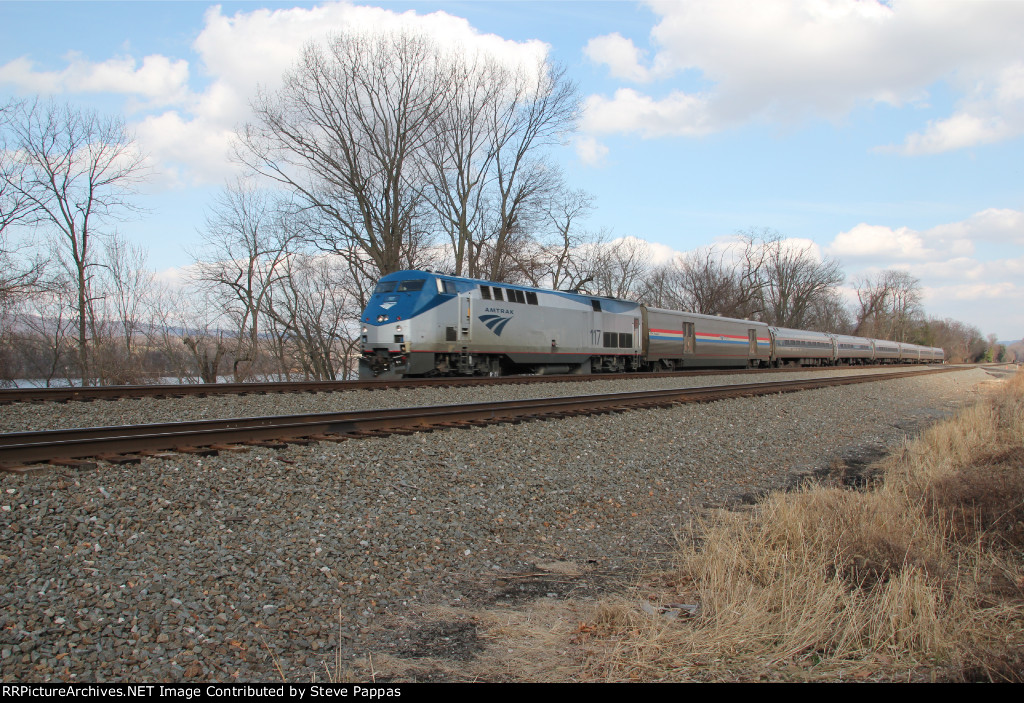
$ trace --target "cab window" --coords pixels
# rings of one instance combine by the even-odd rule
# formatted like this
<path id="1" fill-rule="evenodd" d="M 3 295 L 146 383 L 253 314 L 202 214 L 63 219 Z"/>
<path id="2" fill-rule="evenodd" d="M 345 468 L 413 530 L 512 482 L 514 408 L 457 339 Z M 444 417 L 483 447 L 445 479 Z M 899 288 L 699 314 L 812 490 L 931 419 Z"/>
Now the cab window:
<path id="1" fill-rule="evenodd" d="M 390 292 L 394 291 L 396 286 L 396 281 L 386 281 L 378 283 L 373 292 L 374 294 L 378 294 Z"/>
<path id="2" fill-rule="evenodd" d="M 402 280 L 398 287 L 398 292 L 413 292 L 422 290 L 426 279 L 412 279 L 410 280 Z"/>

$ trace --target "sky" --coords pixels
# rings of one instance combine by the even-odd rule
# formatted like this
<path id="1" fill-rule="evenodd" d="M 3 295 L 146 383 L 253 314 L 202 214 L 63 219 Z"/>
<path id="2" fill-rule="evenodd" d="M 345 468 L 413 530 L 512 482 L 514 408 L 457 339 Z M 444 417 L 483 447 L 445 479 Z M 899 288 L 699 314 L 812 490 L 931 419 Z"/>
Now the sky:
<path id="1" fill-rule="evenodd" d="M 850 279 L 894 268 L 921 280 L 927 315 L 960 320 L 1007 341 L 1024 337 L 1024 5 L 1023 0 L 745 0 L 625 2 L 221 2 L 0 2 L 0 101 L 38 95 L 125 117 L 151 167 L 140 201 L 146 215 L 118 224 L 120 234 L 148 248 L 150 265 L 163 272 L 188 265 L 214 196 L 238 168 L 227 158 L 232 134 L 247 118 L 257 86 L 273 91 L 303 45 L 344 29 L 415 28 L 453 46 L 480 49 L 510 61 L 541 55 L 563 66 L 583 97 L 583 113 L 575 135 L 554 153 L 570 186 L 590 191 L 597 207 L 585 226 L 650 241 L 662 255 L 708 246 L 744 231 L 770 229 L 839 261 Z"/>

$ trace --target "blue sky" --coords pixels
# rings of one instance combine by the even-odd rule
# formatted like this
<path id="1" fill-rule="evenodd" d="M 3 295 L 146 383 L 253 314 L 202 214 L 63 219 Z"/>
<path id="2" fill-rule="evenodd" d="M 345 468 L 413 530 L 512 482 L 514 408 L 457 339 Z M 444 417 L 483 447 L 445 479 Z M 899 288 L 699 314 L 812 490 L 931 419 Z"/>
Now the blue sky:
<path id="1" fill-rule="evenodd" d="M 822 0 L 683 2 L 406 2 L 402 3 L 0 2 L 0 99 L 41 94 L 124 116 L 154 168 L 143 202 L 150 214 L 119 226 L 122 234 L 147 246 L 155 269 L 185 266 L 212 196 L 233 170 L 224 153 L 233 128 L 243 121 L 257 82 L 272 87 L 302 44 L 334 29 L 412 25 L 445 40 L 478 45 L 505 57 L 543 52 L 565 66 L 584 98 L 584 116 L 574 141 L 557 154 L 571 185 L 592 192 L 598 207 L 586 225 L 644 239 L 680 253 L 721 241 L 741 230 L 768 228 L 814 245 L 820 254 L 839 258 L 850 278 L 896 267 L 922 279 L 928 314 L 959 319 L 1008 341 L 1024 335 L 1024 2 Z"/>

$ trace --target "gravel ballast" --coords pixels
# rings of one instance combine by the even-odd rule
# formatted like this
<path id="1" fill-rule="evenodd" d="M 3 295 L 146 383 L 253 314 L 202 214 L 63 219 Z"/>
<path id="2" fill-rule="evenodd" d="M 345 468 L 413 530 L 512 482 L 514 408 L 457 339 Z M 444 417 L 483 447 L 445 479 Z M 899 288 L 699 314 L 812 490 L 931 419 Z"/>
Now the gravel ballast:
<path id="1" fill-rule="evenodd" d="M 640 375 L 612 380 L 596 380 L 583 383 L 527 383 L 511 385 L 488 385 L 468 387 L 420 387 L 327 393 L 277 393 L 258 395 L 214 395 L 206 397 L 164 398 L 132 398 L 86 402 L 50 403 L 18 403 L 0 407 L 0 432 L 13 432 L 200 420 L 219 418 L 350 411 L 566 396 L 779 381 L 842 375 L 859 375 L 904 371 L 906 367 L 892 367 L 888 369 L 859 369 L 811 370 L 765 374 L 727 374 L 708 376 L 648 378 Z"/>
<path id="2" fill-rule="evenodd" d="M 931 376 L 655 410 L 282 448 L 226 452 L 216 457 L 177 456 L 85 471 L 50 469 L 31 475 L 0 474 L 0 580 L 0 655 L 3 681 L 259 681 L 324 679 L 337 664 L 371 652 L 402 649 L 398 626 L 431 604 L 462 605 L 504 599 L 506 578 L 549 562 L 572 563 L 608 574 L 631 572 L 669 547 L 675 532 L 700 510 L 742 502 L 829 466 L 835 459 L 874 455 L 973 398 L 977 385 L 992 378 L 978 369 Z M 4 430 L 328 410 L 578 394 L 582 387 L 550 385 L 464 389 L 441 389 L 302 396 L 265 396 L 5 407 Z M 587 393 L 635 390 L 643 383 L 664 385 L 665 379 L 588 383 Z M 709 385 L 717 381 L 703 377 L 672 385 Z M 749 378 L 725 376 L 726 382 L 749 382 Z"/>

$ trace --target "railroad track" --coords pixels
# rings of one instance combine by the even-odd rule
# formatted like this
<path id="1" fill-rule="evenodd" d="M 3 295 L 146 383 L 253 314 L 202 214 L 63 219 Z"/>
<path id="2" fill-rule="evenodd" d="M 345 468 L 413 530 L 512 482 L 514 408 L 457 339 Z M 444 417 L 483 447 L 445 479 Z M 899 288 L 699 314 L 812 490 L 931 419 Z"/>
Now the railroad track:
<path id="1" fill-rule="evenodd" d="M 676 404 L 800 391 L 826 387 L 880 381 L 959 370 L 952 366 L 931 369 L 788 381 L 780 381 L 697 388 L 603 394 L 351 412 L 258 417 L 0 434 L 0 469 L 18 472 L 36 470 L 32 465 L 43 462 L 74 467 L 90 467 L 96 465 L 82 459 L 93 458 L 119 463 L 138 462 L 142 456 L 160 456 L 170 452 L 208 454 L 254 446 L 283 446 L 287 444 L 345 440 L 489 424 L 625 411 L 638 408 L 664 407 Z"/>
<path id="2" fill-rule="evenodd" d="M 397 388 L 470 386 L 565 382 L 581 382 L 638 378 L 684 377 L 731 374 L 762 374 L 801 371 L 885 368 L 880 366 L 812 367 L 807 368 L 787 367 L 776 369 L 736 369 L 728 368 L 649 373 L 483 377 L 451 377 L 408 379 L 393 381 L 319 381 L 204 384 L 182 384 L 33 388 L 0 389 L 0 405 L 22 402 L 56 402 L 108 400 L 131 398 L 174 398 L 192 396 L 264 394 L 275 393 L 326 393 Z"/>

